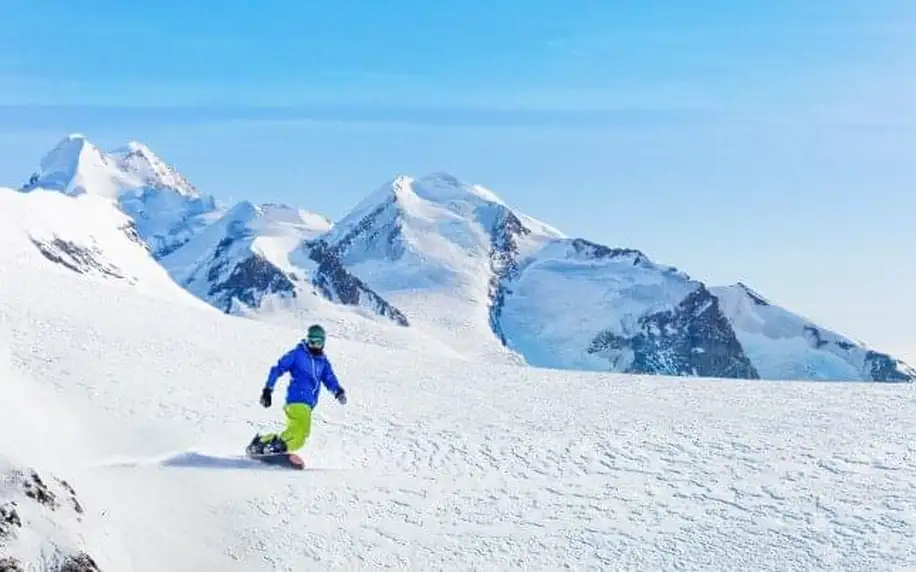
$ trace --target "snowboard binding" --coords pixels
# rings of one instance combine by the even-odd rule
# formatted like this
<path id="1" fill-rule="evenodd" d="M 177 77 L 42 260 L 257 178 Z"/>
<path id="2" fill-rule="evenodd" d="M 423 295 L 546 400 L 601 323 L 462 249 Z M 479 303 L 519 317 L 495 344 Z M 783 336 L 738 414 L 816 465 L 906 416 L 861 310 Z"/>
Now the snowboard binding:
<path id="1" fill-rule="evenodd" d="M 285 466 L 291 468 L 299 470 L 304 469 L 304 462 L 298 455 L 288 452 L 286 444 L 279 436 L 275 436 L 271 439 L 265 442 L 259 433 L 258 433 L 246 447 L 246 452 L 249 457 L 269 464 Z"/>
<path id="2" fill-rule="evenodd" d="M 257 434 L 245 449 L 249 455 L 263 455 L 284 454 L 288 452 L 286 443 L 276 434 L 269 441 L 264 441 L 260 434 Z"/>

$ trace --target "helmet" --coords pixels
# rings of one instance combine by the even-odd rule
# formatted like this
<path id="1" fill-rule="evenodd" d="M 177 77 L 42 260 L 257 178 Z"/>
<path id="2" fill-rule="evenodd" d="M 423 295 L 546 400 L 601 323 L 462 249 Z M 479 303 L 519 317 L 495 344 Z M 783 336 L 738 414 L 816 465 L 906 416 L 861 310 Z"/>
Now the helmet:
<path id="1" fill-rule="evenodd" d="M 326 333 L 323 327 L 315 323 L 308 328 L 306 339 L 306 346 L 313 349 L 321 349 L 324 347 L 326 340 Z"/>

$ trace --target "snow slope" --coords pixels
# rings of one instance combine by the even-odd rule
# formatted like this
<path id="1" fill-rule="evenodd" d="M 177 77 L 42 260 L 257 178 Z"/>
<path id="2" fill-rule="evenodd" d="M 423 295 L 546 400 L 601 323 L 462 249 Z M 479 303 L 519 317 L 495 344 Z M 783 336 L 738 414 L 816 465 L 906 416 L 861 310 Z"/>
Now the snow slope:
<path id="1" fill-rule="evenodd" d="M 97 570 L 128 570 L 129 556 L 112 541 L 112 533 L 98 517 L 98 508 L 88 504 L 67 480 L 70 468 L 76 460 L 68 451 L 83 449 L 87 438 L 79 418 L 73 415 L 49 386 L 22 379 L 13 369 L 12 341 L 4 313 L 0 312 L 0 403 L 2 409 L 0 439 L 0 570 Z M 83 567 L 61 568 L 66 565 Z"/>
<path id="2" fill-rule="evenodd" d="M 731 286 L 713 288 L 712 293 L 719 299 L 745 350 L 762 377 L 770 379 L 810 379 L 838 381 L 867 381 L 877 379 L 889 381 L 904 381 L 916 379 L 916 369 L 886 354 L 874 351 L 865 345 L 823 328 L 770 302 L 743 284 L 739 283 Z"/>
<path id="3" fill-rule="evenodd" d="M 532 252 L 552 238 L 564 236 L 558 231 L 529 217 L 521 217 L 512 211 L 492 192 L 480 186 L 464 183 L 444 172 L 418 178 L 403 175 L 381 186 L 359 204 L 321 239 L 337 252 L 346 269 L 361 279 L 409 317 L 413 327 L 447 343 L 469 357 L 517 364 L 518 357 L 505 349 L 490 326 L 490 310 L 502 267 L 512 262 L 502 257 L 516 258 Z"/>
<path id="4" fill-rule="evenodd" d="M 110 570 L 280 570 L 409 568 L 414 569 L 573 569 L 802 570 L 814 569 L 901 570 L 916 567 L 913 539 L 916 534 L 916 449 L 914 445 L 916 385 L 773 383 L 635 376 L 547 370 L 450 359 L 392 341 L 386 347 L 343 340 L 331 329 L 329 351 L 351 401 L 343 408 L 323 393 L 304 455 L 309 466 L 303 473 L 276 470 L 232 459 L 256 431 L 278 426 L 280 407 L 264 410 L 256 402 L 269 366 L 302 332 L 152 298 L 118 284 L 7 257 L 0 259 L 0 330 L 7 332 L 10 373 L 19 383 L 0 383 L 0 445 L 26 467 L 46 462 L 74 488 L 94 524 L 82 538 L 70 515 L 51 513 L 30 522 L 34 531 L 50 521 Z"/>
<path id="5" fill-rule="evenodd" d="M 31 467 L 14 464 L 0 453 L 0 570 L 8 571 L 33 570 L 76 570 L 87 572 L 99 570 L 120 569 L 126 561 L 123 554 L 111 543 L 109 532 L 99 529 L 94 517 L 86 517 L 86 508 L 80 501 L 77 493 L 67 481 L 52 473 Z"/>
<path id="6" fill-rule="evenodd" d="M 108 200 L 93 194 L 66 195 L 55 191 L 38 189 L 26 194 L 0 187 L 0 260 L 49 269 L 47 280 L 57 280 L 59 274 L 74 273 L 114 282 L 157 299 L 174 301 L 195 307 L 205 307 L 204 303 L 176 284 L 161 265 L 152 257 L 146 246 L 136 233 L 133 221 Z M 3 280 L 18 280 L 16 273 L 9 273 Z"/>
<path id="7" fill-rule="evenodd" d="M 187 179 L 153 153 L 147 146 L 134 141 L 109 153 L 103 152 L 81 134 L 71 134 L 64 138 L 41 160 L 39 170 L 33 174 L 22 190 L 46 189 L 59 191 L 70 196 L 92 194 L 112 201 L 131 217 L 141 238 L 149 244 L 154 256 L 160 257 L 180 246 L 223 213 L 225 208 L 218 204 L 213 197 L 201 194 Z"/>

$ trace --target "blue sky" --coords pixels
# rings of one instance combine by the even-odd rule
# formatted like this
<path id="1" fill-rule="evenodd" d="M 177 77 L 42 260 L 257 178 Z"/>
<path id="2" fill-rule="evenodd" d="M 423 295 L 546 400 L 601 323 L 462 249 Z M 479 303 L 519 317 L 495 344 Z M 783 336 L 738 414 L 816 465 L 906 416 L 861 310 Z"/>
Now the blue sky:
<path id="1" fill-rule="evenodd" d="M 78 3 L 0 1 L 0 184 L 18 186 L 62 135 L 77 130 L 105 148 L 133 138 L 145 142 L 205 190 L 222 198 L 287 202 L 337 218 L 392 174 L 447 170 L 464 179 L 488 186 L 517 208 L 573 234 L 615 246 L 630 246 L 715 284 L 744 281 L 777 302 L 827 325 L 916 362 L 916 303 L 913 299 L 916 193 L 916 5 L 911 1 L 794 0 L 486 2 L 482 1 L 300 2 L 177 2 L 134 3 L 85 0 Z"/>

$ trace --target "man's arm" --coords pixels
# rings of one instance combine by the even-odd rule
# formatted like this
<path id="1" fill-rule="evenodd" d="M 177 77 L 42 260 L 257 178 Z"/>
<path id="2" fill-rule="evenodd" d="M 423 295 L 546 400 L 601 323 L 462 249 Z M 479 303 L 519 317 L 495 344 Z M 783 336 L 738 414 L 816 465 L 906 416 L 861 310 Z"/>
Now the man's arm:
<path id="1" fill-rule="evenodd" d="M 265 386 L 269 391 L 273 391 L 276 383 L 281 376 L 288 372 L 294 363 L 295 349 L 289 351 L 281 357 L 275 365 L 270 369 Z"/>
<path id="2" fill-rule="evenodd" d="M 342 403 L 345 403 L 345 398 L 343 396 L 345 392 L 343 388 L 340 385 L 339 381 L 329 360 L 327 360 L 327 366 L 325 369 L 322 381 L 327 389 Z"/>

